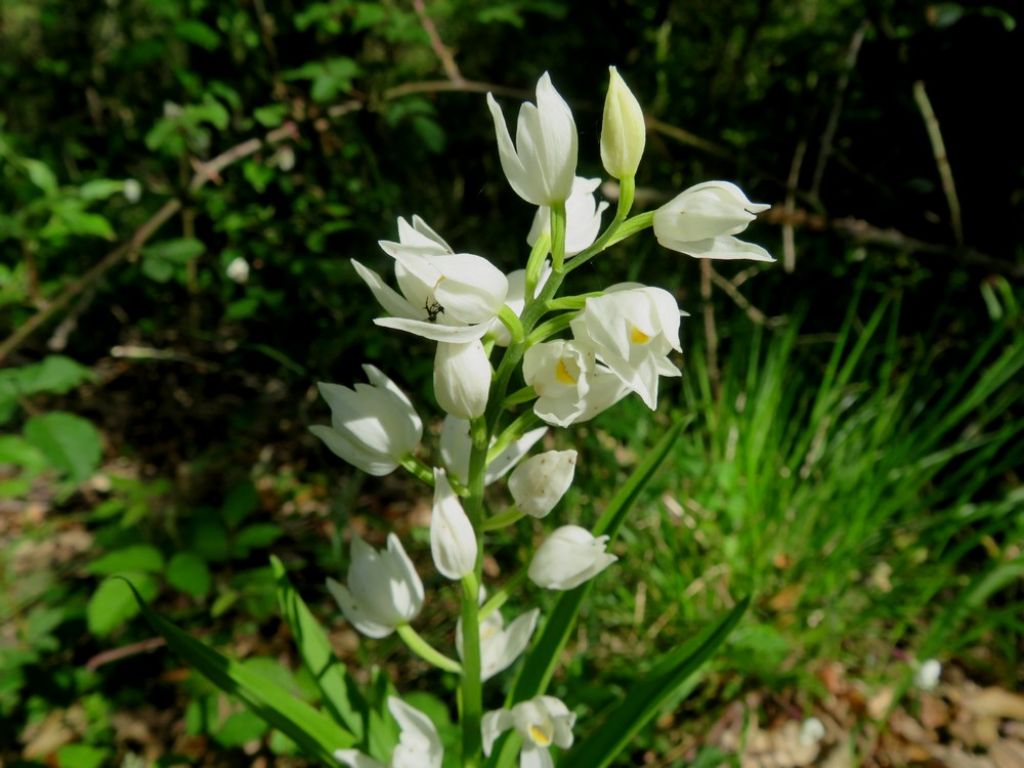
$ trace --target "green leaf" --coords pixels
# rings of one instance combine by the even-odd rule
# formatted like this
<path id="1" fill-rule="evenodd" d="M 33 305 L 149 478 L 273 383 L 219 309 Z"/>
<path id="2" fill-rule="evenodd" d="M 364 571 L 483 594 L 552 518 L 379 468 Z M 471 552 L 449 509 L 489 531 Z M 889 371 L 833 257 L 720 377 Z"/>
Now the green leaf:
<path id="1" fill-rule="evenodd" d="M 237 556 L 244 556 L 251 549 L 258 549 L 265 548 L 278 539 L 283 534 L 283 530 L 278 525 L 271 523 L 260 523 L 247 526 L 238 532 L 234 540 L 234 547 Z"/>
<path id="2" fill-rule="evenodd" d="M 110 750 L 81 744 L 67 744 L 57 749 L 57 763 L 60 768 L 101 768 L 111 756 Z"/>
<path id="3" fill-rule="evenodd" d="M 168 582 L 177 589 L 197 598 L 205 597 L 210 591 L 212 584 L 211 574 L 205 561 L 193 552 L 179 552 L 173 556 L 168 565 L 166 575 Z"/>
<path id="4" fill-rule="evenodd" d="M 154 630 L 164 637 L 170 649 L 221 690 L 237 697 L 271 726 L 281 731 L 297 745 L 304 753 L 326 765 L 335 765 L 333 754 L 337 749 L 349 747 L 356 743 L 353 735 L 327 717 L 304 702 L 292 696 L 278 685 L 255 673 L 193 638 L 152 610 L 129 582 L 141 611 Z"/>
<path id="5" fill-rule="evenodd" d="M 621 702 L 610 710 L 593 730 L 592 735 L 572 750 L 560 764 L 566 768 L 607 768 L 626 747 L 632 739 L 657 713 L 662 703 L 687 684 L 724 641 L 739 621 L 749 605 L 749 598 L 745 598 L 715 624 L 680 647 L 668 653 L 657 662 L 649 675 L 635 685 Z"/>
<path id="6" fill-rule="evenodd" d="M 161 552 L 154 547 L 146 545 L 137 545 L 115 550 L 91 562 L 87 569 L 90 573 L 101 575 L 112 575 L 116 573 L 132 571 L 149 572 L 161 572 L 164 567 L 164 558 Z"/>
<path id="7" fill-rule="evenodd" d="M 195 238 L 177 238 L 159 242 L 141 249 L 143 256 L 172 262 L 178 264 L 185 264 L 189 261 L 205 253 L 205 244 Z"/>
<path id="8" fill-rule="evenodd" d="M 216 49 L 220 44 L 220 36 L 214 29 L 202 22 L 194 19 L 184 19 L 177 22 L 174 27 L 175 34 L 185 41 L 211 51 Z"/>
<path id="9" fill-rule="evenodd" d="M 55 175 L 47 165 L 39 160 L 28 158 L 21 158 L 20 163 L 28 176 L 31 183 L 47 194 L 55 192 L 57 188 L 57 181 Z"/>
<path id="10" fill-rule="evenodd" d="M 304 664 L 312 675 L 322 693 L 325 704 L 337 720 L 345 725 L 361 743 L 364 737 L 364 720 L 367 709 L 366 701 L 357 685 L 333 653 L 327 634 L 289 581 L 285 568 L 278 558 L 271 556 L 271 565 L 276 581 L 277 599 L 284 619 L 290 629 Z"/>
<path id="11" fill-rule="evenodd" d="M 253 113 L 255 120 L 262 126 L 268 128 L 274 128 L 282 124 L 287 114 L 287 106 L 283 104 L 272 104 L 262 107 L 256 108 Z"/>
<path id="12" fill-rule="evenodd" d="M 124 191 L 125 185 L 124 181 L 102 178 L 89 181 L 81 185 L 78 189 L 78 196 L 82 199 L 88 201 L 94 201 L 103 200 L 120 193 Z"/>
<path id="13" fill-rule="evenodd" d="M 222 508 L 222 515 L 229 529 L 233 530 L 239 526 L 245 518 L 258 508 L 259 500 L 259 495 L 251 481 L 246 480 L 230 489 Z"/>
<path id="14" fill-rule="evenodd" d="M 509 704 L 531 698 L 542 693 L 547 687 L 576 619 L 580 607 L 594 580 L 589 580 L 579 587 L 563 593 L 547 621 L 539 638 L 521 670 L 508 699 Z M 683 422 L 676 422 L 666 433 L 635 470 L 612 499 L 594 527 L 594 536 L 608 535 L 613 541 L 628 512 L 650 480 L 666 458 L 684 426 Z"/>
<path id="15" fill-rule="evenodd" d="M 40 472 L 48 466 L 46 458 L 41 451 L 18 435 L 0 435 L 0 465 L 13 465 L 34 474 Z"/>
<path id="16" fill-rule="evenodd" d="M 221 727 L 216 733 L 214 737 L 219 744 L 225 747 L 240 747 L 247 743 L 261 739 L 267 730 L 267 723 L 251 710 L 242 710 L 228 716 Z"/>
<path id="17" fill-rule="evenodd" d="M 68 474 L 72 482 L 77 486 L 91 475 L 99 465 L 102 455 L 102 445 L 99 433 L 90 422 L 73 414 L 61 412 L 52 412 L 33 417 L 26 422 L 23 432 L 26 440 L 40 450 L 54 467 Z"/>
<path id="18" fill-rule="evenodd" d="M 108 579 L 103 581 L 90 598 L 86 607 L 86 616 L 89 629 L 96 636 L 106 636 L 119 627 L 126 621 L 139 613 L 138 605 L 131 592 L 120 579 Z M 153 599 L 159 590 L 156 580 L 148 574 L 137 572 L 122 575 L 136 585 L 139 592 L 147 599 Z"/>
<path id="19" fill-rule="evenodd" d="M 556 603 L 506 699 L 506 706 L 535 697 L 546 690 L 576 621 L 581 605 L 595 582 L 593 578 L 578 587 L 563 593 Z M 607 535 L 614 541 L 627 514 L 657 470 L 668 456 L 686 422 L 679 421 L 673 424 L 646 456 L 611 500 L 593 529 L 594 536 Z M 515 739 L 504 738 L 495 765 L 511 765 L 517 750 Z"/>

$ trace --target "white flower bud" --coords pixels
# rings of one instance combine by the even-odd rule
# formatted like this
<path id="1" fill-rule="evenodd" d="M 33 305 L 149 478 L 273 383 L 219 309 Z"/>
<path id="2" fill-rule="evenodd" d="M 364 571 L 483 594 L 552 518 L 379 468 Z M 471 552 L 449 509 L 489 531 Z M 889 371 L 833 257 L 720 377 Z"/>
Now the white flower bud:
<path id="1" fill-rule="evenodd" d="M 425 714 L 395 697 L 387 697 L 388 709 L 398 723 L 400 730 L 399 741 L 394 750 L 388 764 L 389 768 L 441 768 L 443 760 L 443 745 L 435 726 Z M 378 762 L 354 749 L 336 750 L 333 757 L 351 768 L 385 768 Z"/>
<path id="2" fill-rule="evenodd" d="M 492 371 L 486 351 L 479 339 L 470 342 L 457 344 L 441 342 L 437 345 L 433 375 L 434 390 L 438 403 L 446 413 L 467 420 L 482 416 L 486 408 L 492 376 Z"/>
<path id="3" fill-rule="evenodd" d="M 443 470 L 434 468 L 435 487 L 430 528 L 431 551 L 435 565 L 439 572 L 449 579 L 457 580 L 474 571 L 478 552 L 477 538 L 472 526 L 458 498 L 454 492 Z"/>
<path id="4" fill-rule="evenodd" d="M 511 474 L 508 481 L 509 490 L 519 510 L 524 513 L 537 518 L 542 518 L 549 514 L 571 485 L 573 478 L 577 455 L 575 450 L 548 451 L 528 459 L 520 464 Z"/>
<path id="5" fill-rule="evenodd" d="M 225 271 L 228 278 L 239 284 L 243 284 L 248 281 L 250 273 L 250 266 L 244 257 L 239 256 L 234 258 L 228 265 Z"/>
<path id="6" fill-rule="evenodd" d="M 351 541 L 351 559 L 347 575 L 347 587 L 329 578 L 326 585 L 338 603 L 347 620 L 360 632 L 372 638 L 381 638 L 390 634 L 399 626 L 407 623 L 418 615 L 424 600 L 423 584 L 395 534 L 388 534 L 387 549 L 379 552 L 356 535 Z"/>
<path id="7" fill-rule="evenodd" d="M 545 72 L 537 83 L 537 104 L 524 103 L 520 109 L 514 146 L 500 107 L 489 92 L 487 99 L 496 130 L 501 165 L 514 191 L 526 201 L 539 206 L 548 206 L 566 201 L 571 194 L 577 161 L 578 145 L 577 131 L 570 108 L 553 87 L 549 75 Z"/>
<path id="8" fill-rule="evenodd" d="M 603 166 L 611 176 L 617 179 L 634 178 L 645 147 L 645 125 L 643 112 L 636 98 L 618 73 L 615 67 L 610 67 L 610 81 L 604 108 L 601 138 L 601 155 Z"/>
<path id="9" fill-rule="evenodd" d="M 917 667 L 914 678 L 914 682 L 917 687 L 924 691 L 931 691 L 936 688 L 941 677 L 942 665 L 937 659 L 927 659 Z"/>
<path id="10" fill-rule="evenodd" d="M 422 435 L 422 423 L 408 398 L 389 378 L 372 365 L 363 365 L 364 370 L 372 385 L 356 384 L 354 389 L 327 383 L 318 384 L 319 390 L 331 409 L 332 426 L 317 425 L 310 427 L 310 431 L 324 442 L 330 450 L 343 459 L 371 475 L 380 476 L 388 474 L 397 468 L 402 459 L 414 451 Z"/>
<path id="11" fill-rule="evenodd" d="M 470 422 L 448 415 L 443 422 L 439 445 L 442 461 L 449 475 L 464 483 L 468 482 L 469 465 L 472 443 L 469 433 Z M 525 433 L 518 439 L 512 442 L 488 464 L 485 473 L 485 484 L 489 485 L 502 477 L 515 467 L 518 463 L 547 432 L 547 427 L 540 427 Z"/>
<path id="12" fill-rule="evenodd" d="M 587 530 L 578 526 L 568 525 L 559 528 L 538 548 L 528 569 L 528 578 L 540 587 L 556 590 L 566 590 L 573 589 L 596 575 L 617 560 L 616 556 L 604 552 L 609 536 L 595 537 Z"/>
<path id="13" fill-rule="evenodd" d="M 654 215 L 653 226 L 657 240 L 664 247 L 696 257 L 723 259 L 749 259 L 761 261 L 773 261 L 772 256 L 762 247 L 739 240 L 732 236 L 743 231 L 757 214 L 771 207 L 766 204 L 751 203 L 737 185 L 724 181 L 709 181 L 692 186 L 657 210 Z"/>

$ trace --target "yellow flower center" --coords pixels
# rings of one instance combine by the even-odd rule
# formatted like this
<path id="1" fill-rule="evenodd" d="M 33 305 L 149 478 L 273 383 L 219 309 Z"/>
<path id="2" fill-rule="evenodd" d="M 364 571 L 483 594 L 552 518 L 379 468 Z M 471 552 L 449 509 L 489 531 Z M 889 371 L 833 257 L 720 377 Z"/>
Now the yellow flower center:
<path id="1" fill-rule="evenodd" d="M 552 735 L 546 732 L 539 725 L 530 725 L 528 730 L 531 738 L 536 745 L 542 747 L 548 747 L 552 742 Z"/>
<path id="2" fill-rule="evenodd" d="M 630 331 L 630 339 L 633 344 L 644 345 L 650 341 L 651 337 L 633 325 Z"/>
<path id="3" fill-rule="evenodd" d="M 560 382 L 567 385 L 574 385 L 577 383 L 577 379 L 572 375 L 565 364 L 564 360 L 560 358 L 557 363 L 555 369 L 555 377 Z"/>

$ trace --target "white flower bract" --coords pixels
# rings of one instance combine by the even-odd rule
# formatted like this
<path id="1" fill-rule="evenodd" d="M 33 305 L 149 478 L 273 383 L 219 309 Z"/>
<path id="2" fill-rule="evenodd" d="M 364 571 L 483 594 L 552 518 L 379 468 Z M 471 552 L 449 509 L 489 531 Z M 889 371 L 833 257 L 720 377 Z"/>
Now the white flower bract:
<path id="1" fill-rule="evenodd" d="M 378 551 L 355 535 L 351 541 L 350 562 L 345 586 L 328 577 L 326 586 L 339 605 L 346 619 L 361 633 L 372 638 L 382 638 L 392 633 L 398 626 L 408 623 L 418 615 L 424 600 L 423 585 L 411 561 L 405 552 L 398 537 L 392 533 L 387 537 L 387 549 Z"/>
<path id="2" fill-rule="evenodd" d="M 596 239 L 600 230 L 602 213 L 609 207 L 607 202 L 597 203 L 594 194 L 600 185 L 600 178 L 589 179 L 576 177 L 574 181 L 571 194 L 565 203 L 566 213 L 565 252 L 566 256 L 573 256 L 588 248 Z M 532 246 L 550 227 L 550 206 L 541 206 L 537 211 L 527 238 L 527 243 Z"/>
<path id="3" fill-rule="evenodd" d="M 540 587 L 561 591 L 573 589 L 596 575 L 616 561 L 617 557 L 605 552 L 609 536 L 595 537 L 583 527 L 568 525 L 557 528 L 540 546 L 535 553 L 528 570 L 528 578 Z"/>
<path id="4" fill-rule="evenodd" d="M 415 450 L 421 438 L 423 429 L 422 422 L 409 400 L 393 381 L 372 365 L 363 365 L 371 385 L 359 383 L 352 389 L 331 383 L 318 383 L 319 391 L 331 410 L 331 426 L 315 425 L 310 427 L 310 431 L 322 440 L 330 450 L 343 459 L 371 475 L 380 476 L 388 474 L 397 468 L 403 458 Z"/>
<path id="5" fill-rule="evenodd" d="M 454 492 L 443 470 L 435 468 L 434 473 L 435 486 L 430 527 L 431 550 L 435 566 L 441 574 L 450 579 L 457 580 L 474 571 L 478 550 L 476 535 L 459 499 Z"/>
<path id="6" fill-rule="evenodd" d="M 389 710 L 399 725 L 400 730 L 399 741 L 394 750 L 387 766 L 353 749 L 337 750 L 334 754 L 335 758 L 350 768 L 441 768 L 443 760 L 443 746 L 439 735 L 433 723 L 424 713 L 395 697 L 388 697 L 387 703 Z"/>
<path id="7" fill-rule="evenodd" d="M 757 215 L 771 206 L 751 202 L 737 185 L 724 181 L 709 181 L 692 186 L 664 205 L 655 212 L 653 220 L 654 233 L 659 243 L 666 248 L 702 258 L 729 259 L 748 259 L 762 261 L 773 261 L 772 256 L 761 246 L 739 240 L 732 236 L 742 232 Z"/>
<path id="8" fill-rule="evenodd" d="M 502 168 L 513 190 L 524 200 L 538 206 L 548 206 L 566 201 L 571 194 L 577 161 L 578 145 L 577 130 L 570 108 L 553 87 L 548 73 L 544 73 L 538 82 L 536 90 L 537 104 L 523 103 L 519 111 L 515 145 L 513 142 L 500 107 L 491 94 L 487 93 L 487 101 L 494 123 Z"/>

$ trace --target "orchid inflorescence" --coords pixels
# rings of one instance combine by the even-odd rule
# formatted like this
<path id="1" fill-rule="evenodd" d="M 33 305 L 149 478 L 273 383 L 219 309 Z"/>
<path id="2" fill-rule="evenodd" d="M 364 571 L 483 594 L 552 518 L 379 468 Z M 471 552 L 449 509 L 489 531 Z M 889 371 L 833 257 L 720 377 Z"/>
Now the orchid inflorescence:
<path id="1" fill-rule="evenodd" d="M 386 549 L 378 551 L 353 534 L 346 584 L 327 580 L 345 618 L 362 634 L 378 639 L 397 631 L 415 653 L 445 672 L 460 676 L 461 765 L 476 766 L 503 732 L 513 731 L 521 741 L 520 766 L 553 766 L 549 747 L 571 748 L 575 716 L 562 700 L 542 695 L 484 714 L 482 684 L 505 670 L 528 648 L 541 616 L 535 608 L 506 623 L 500 611 L 509 587 L 526 579 L 546 590 L 573 590 L 617 561 L 607 550 L 608 539 L 575 524 L 558 527 L 537 547 L 522 579 L 515 577 L 488 602 L 481 572 L 488 533 L 528 517 L 547 518 L 573 482 L 577 452 L 550 450 L 528 456 L 549 426 L 563 427 L 589 420 L 633 392 L 656 409 L 660 377 L 681 375 L 670 355 L 680 352 L 680 309 L 671 291 L 634 283 L 615 284 L 598 293 L 555 298 L 569 273 L 609 247 L 651 226 L 662 246 L 700 258 L 772 260 L 767 250 L 735 238 L 767 206 L 750 202 L 735 184 L 715 180 L 690 187 L 658 210 L 629 217 L 634 194 L 634 179 L 645 145 L 645 127 L 641 106 L 613 67 L 603 115 L 600 152 L 604 168 L 620 184 L 616 213 L 602 233 L 600 220 L 609 204 L 594 199 L 601 180 L 576 177 L 578 137 L 572 113 L 545 73 L 538 82 L 535 102 L 521 105 L 514 143 L 499 104 L 488 94 L 502 168 L 514 192 L 538 209 L 526 242 L 532 247 L 524 269 L 505 274 L 482 256 L 457 252 L 419 217 L 398 220 L 398 240 L 379 243 L 394 263 L 395 289 L 378 273 L 353 259 L 352 264 L 385 312 L 375 324 L 436 342 L 433 385 L 437 403 L 446 414 L 440 436 L 440 466 L 430 467 L 416 456 L 424 426 L 412 402 L 387 375 L 370 364 L 363 367 L 370 384 L 319 384 L 331 411 L 331 425 L 311 428 L 332 452 L 371 475 L 385 475 L 402 466 L 434 488 L 429 547 L 438 573 L 462 584 L 462 607 L 455 631 L 458 661 L 434 649 L 410 627 L 424 605 L 424 585 L 396 533 L 388 536 Z M 401 731 L 389 766 L 441 766 L 442 744 L 430 719 L 395 696 L 387 704 Z M 486 514 L 484 488 L 505 478 L 513 504 L 501 512 Z M 336 759 L 353 768 L 371 768 L 381 764 L 354 749 L 337 750 Z M 518 374 L 523 386 L 511 389 Z"/>

